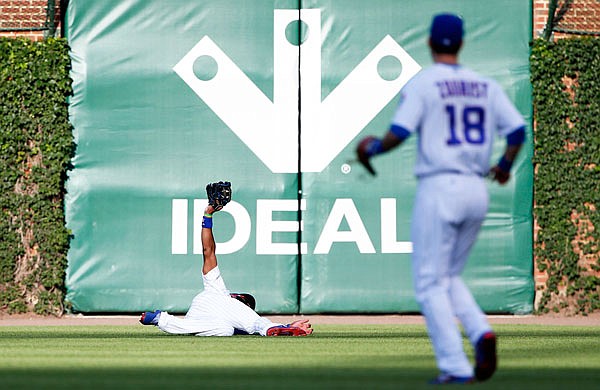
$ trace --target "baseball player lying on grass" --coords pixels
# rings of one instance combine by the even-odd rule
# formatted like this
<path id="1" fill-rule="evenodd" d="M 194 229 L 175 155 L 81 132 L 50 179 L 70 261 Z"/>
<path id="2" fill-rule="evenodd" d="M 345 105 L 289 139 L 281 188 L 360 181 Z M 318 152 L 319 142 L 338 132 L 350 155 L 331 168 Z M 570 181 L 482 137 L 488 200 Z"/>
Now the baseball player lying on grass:
<path id="1" fill-rule="evenodd" d="M 268 319 L 260 316 L 254 311 L 255 299 L 249 294 L 230 294 L 226 287 L 217 264 L 217 259 L 215 253 L 215 242 L 212 230 L 213 224 L 213 214 L 223 208 L 231 199 L 231 184 L 228 182 L 210 183 L 207 187 L 209 203 L 205 210 L 203 219 L 201 237 L 203 248 L 203 266 L 202 270 L 204 290 L 195 296 L 187 313 L 183 319 L 169 314 L 165 311 L 143 312 L 139 321 L 144 325 L 154 325 L 163 331 L 172 334 L 181 334 L 201 336 L 229 336 L 243 334 L 258 334 L 262 336 L 305 336 L 311 334 L 312 330 L 310 322 L 306 319 L 295 321 L 287 325 L 272 322 Z"/>

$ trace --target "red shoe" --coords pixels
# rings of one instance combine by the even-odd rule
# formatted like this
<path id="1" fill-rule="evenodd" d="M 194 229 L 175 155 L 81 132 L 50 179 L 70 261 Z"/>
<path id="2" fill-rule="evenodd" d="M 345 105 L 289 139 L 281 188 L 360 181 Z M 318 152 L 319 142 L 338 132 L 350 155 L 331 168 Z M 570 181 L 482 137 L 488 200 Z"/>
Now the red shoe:
<path id="1" fill-rule="evenodd" d="M 281 325 L 272 327 L 267 330 L 267 336 L 305 336 L 308 334 L 302 329 L 297 327 L 293 327 L 289 325 Z"/>

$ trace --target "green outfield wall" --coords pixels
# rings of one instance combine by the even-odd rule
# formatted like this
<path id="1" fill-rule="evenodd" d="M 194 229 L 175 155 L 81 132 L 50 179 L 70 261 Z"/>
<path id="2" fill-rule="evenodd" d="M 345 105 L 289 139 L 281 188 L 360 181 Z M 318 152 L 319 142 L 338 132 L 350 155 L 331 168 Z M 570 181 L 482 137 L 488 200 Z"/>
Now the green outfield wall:
<path id="1" fill-rule="evenodd" d="M 532 13 L 531 2 L 516 1 L 356 0 L 302 1 L 205 0 L 201 1 L 108 0 L 98 1 L 70 0 L 67 12 L 66 31 L 71 49 L 73 90 L 69 108 L 77 149 L 67 185 L 66 219 L 73 236 L 68 258 L 66 299 L 76 312 L 129 312 L 155 308 L 184 313 L 194 295 L 202 289 L 200 229 L 207 182 L 227 179 L 233 183 L 233 202 L 214 217 L 219 265 L 230 290 L 250 292 L 257 298 L 257 309 L 264 313 L 380 313 L 417 311 L 411 283 L 409 224 L 416 181 L 411 174 L 417 141 L 411 138 L 403 147 L 373 161 L 380 175 L 373 177 L 351 162 L 358 139 L 368 134 L 381 135 L 387 130 L 401 87 L 422 68 L 432 64 L 426 44 L 431 15 L 445 10 L 463 15 L 467 32 L 461 62 L 499 81 L 529 123 L 533 117 L 528 56 Z M 490 211 L 464 276 L 479 302 L 487 312 L 529 313 L 533 308 L 531 127 L 527 145 L 515 166 L 513 179 L 504 188 L 490 182 Z M 505 141 L 497 140 L 493 159 L 499 158 Z"/>

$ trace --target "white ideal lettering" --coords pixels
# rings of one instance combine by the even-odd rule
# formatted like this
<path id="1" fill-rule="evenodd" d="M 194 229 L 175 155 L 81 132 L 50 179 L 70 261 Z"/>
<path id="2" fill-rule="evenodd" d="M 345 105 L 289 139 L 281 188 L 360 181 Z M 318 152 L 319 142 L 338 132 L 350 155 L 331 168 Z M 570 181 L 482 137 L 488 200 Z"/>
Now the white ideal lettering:
<path id="1" fill-rule="evenodd" d="M 276 200 L 258 199 L 257 204 L 256 227 L 256 254 L 298 254 L 298 246 L 296 242 L 287 242 L 273 243 L 273 232 L 294 232 L 303 231 L 303 223 L 298 224 L 298 220 L 273 220 L 273 211 L 280 211 L 297 212 L 298 204 L 298 200 Z M 301 254 L 307 254 L 307 244 L 303 242 L 301 245 Z M 302 199 L 300 204 L 301 210 L 306 210 L 306 200 Z"/>
<path id="2" fill-rule="evenodd" d="M 234 235 L 227 242 L 216 242 L 216 254 L 228 254 L 237 252 L 244 247 L 250 238 L 251 230 L 251 219 L 249 213 L 242 205 L 235 201 L 231 201 L 226 208 L 222 209 L 219 213 L 227 213 L 231 215 L 235 223 Z M 201 234 L 203 214 L 208 203 L 208 199 L 194 199 L 194 223 L 193 254 L 202 254 L 202 249 Z"/>
<path id="3" fill-rule="evenodd" d="M 258 199 L 256 205 L 256 255 L 296 255 L 299 247 L 295 241 L 283 242 L 274 242 L 273 235 L 280 232 L 289 233 L 304 231 L 304 223 L 294 220 L 295 214 L 287 219 L 280 217 L 274 219 L 274 212 L 297 212 L 298 200 Z M 315 254 L 328 254 L 335 242 L 355 243 L 361 254 L 376 253 L 374 246 L 360 215 L 352 199 L 336 199 L 324 225 L 313 252 Z M 395 198 L 384 198 L 380 200 L 381 242 L 380 253 L 412 253 L 412 245 L 411 241 L 397 241 L 397 207 Z M 220 213 L 228 213 L 233 219 L 234 223 L 233 236 L 226 242 L 216 242 L 216 254 L 228 254 L 238 252 L 248 244 L 251 235 L 252 223 L 250 215 L 244 206 L 233 200 Z M 171 253 L 177 255 L 188 255 L 188 199 L 172 199 Z M 207 199 L 194 199 L 193 204 L 193 225 L 192 235 L 193 247 L 192 254 L 202 254 L 201 232 L 203 212 L 207 204 Z M 304 241 L 300 245 L 301 254 L 308 254 L 308 244 Z M 348 230 L 339 230 L 344 218 L 348 226 Z M 307 207 L 305 199 L 300 202 L 301 211 L 305 211 Z"/>
<path id="4" fill-rule="evenodd" d="M 412 243 L 409 241 L 396 241 L 397 231 L 397 217 L 396 198 L 383 198 L 380 200 L 381 212 L 381 253 L 412 253 Z"/>
<path id="5" fill-rule="evenodd" d="M 328 254 L 334 242 L 355 242 L 361 254 L 362 253 L 375 253 L 375 249 L 370 239 L 366 229 L 356 208 L 352 199 L 336 199 L 336 200 L 327 220 L 314 250 L 315 254 Z M 340 231 L 338 230 L 343 218 L 346 218 L 350 231 Z"/>
<path id="6" fill-rule="evenodd" d="M 187 199 L 172 199 L 172 242 L 171 240 L 172 249 L 171 250 L 172 254 L 187 254 L 188 250 L 187 245 L 187 239 L 188 231 L 187 227 L 188 203 Z"/>

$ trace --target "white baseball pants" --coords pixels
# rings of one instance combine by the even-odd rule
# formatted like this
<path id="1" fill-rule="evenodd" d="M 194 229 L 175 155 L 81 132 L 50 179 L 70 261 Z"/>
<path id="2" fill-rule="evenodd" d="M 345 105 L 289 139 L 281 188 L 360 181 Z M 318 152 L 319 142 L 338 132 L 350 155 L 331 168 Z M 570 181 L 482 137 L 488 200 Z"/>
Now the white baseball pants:
<path id="1" fill-rule="evenodd" d="M 481 335 L 491 329 L 484 314 L 460 277 L 488 209 L 489 198 L 483 177 L 459 174 L 441 174 L 419 179 L 413 212 L 411 231 L 413 246 L 412 266 L 415 295 L 426 321 L 428 331 L 433 347 L 438 367 L 442 373 L 457 376 L 473 376 L 473 369 L 463 349 L 461 334 L 456 322 L 455 316 L 459 319 L 470 342 L 473 346 Z"/>
<path id="2" fill-rule="evenodd" d="M 251 334 L 259 334 L 265 337 L 267 330 L 271 327 L 280 325 L 260 316 L 253 310 L 238 300 L 231 298 L 217 266 L 205 275 L 203 275 L 204 290 L 195 297 L 185 317 L 181 318 L 162 312 L 159 319 L 158 328 L 165 332 L 175 334 L 193 334 L 197 336 L 233 336 L 235 328 Z"/>

